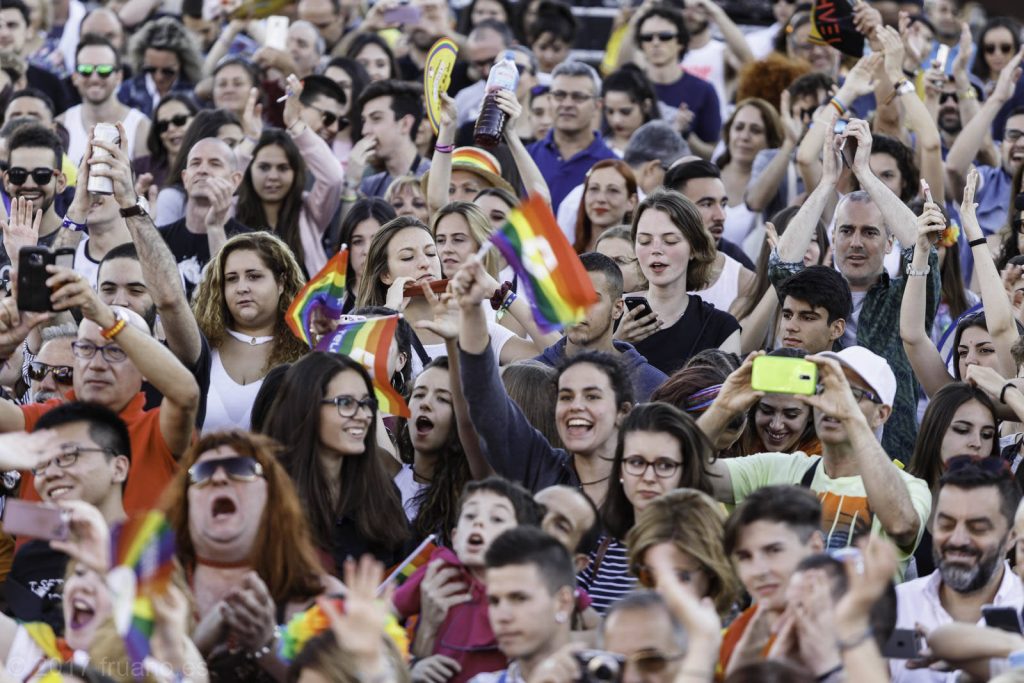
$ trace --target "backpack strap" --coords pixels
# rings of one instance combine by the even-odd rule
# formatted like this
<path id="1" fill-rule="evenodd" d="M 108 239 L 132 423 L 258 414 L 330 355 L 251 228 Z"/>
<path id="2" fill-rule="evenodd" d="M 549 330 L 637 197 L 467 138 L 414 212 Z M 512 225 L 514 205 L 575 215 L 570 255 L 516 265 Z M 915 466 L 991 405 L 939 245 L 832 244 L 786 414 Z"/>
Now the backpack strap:
<path id="1" fill-rule="evenodd" d="M 806 470 L 800 481 L 800 486 L 806 488 L 810 489 L 810 488 L 818 467 L 821 461 L 820 457 Z"/>
<path id="2" fill-rule="evenodd" d="M 597 551 L 593 564 L 592 576 L 596 579 L 604 558 L 610 546 L 611 540 L 612 540 L 610 536 L 605 536 L 602 540 Z"/>

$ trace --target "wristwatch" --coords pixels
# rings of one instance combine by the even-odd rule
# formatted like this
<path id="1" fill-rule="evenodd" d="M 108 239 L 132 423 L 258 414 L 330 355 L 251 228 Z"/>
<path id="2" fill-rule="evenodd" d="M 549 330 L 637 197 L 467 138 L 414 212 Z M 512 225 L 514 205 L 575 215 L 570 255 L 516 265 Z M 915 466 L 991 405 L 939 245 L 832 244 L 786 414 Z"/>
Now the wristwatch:
<path id="1" fill-rule="evenodd" d="M 900 83 L 896 84 L 895 89 L 896 94 L 903 95 L 915 92 L 915 86 L 911 81 L 907 80 L 902 80 Z"/>
<path id="2" fill-rule="evenodd" d="M 135 204 L 127 208 L 120 208 L 119 211 L 121 216 L 127 218 L 144 214 L 149 215 L 150 211 L 150 207 L 148 202 L 144 196 L 138 195 Z"/>
<path id="3" fill-rule="evenodd" d="M 905 268 L 905 272 L 907 276 L 921 276 L 919 277 L 927 276 L 930 272 L 930 264 L 927 264 L 924 269 L 920 270 L 915 269 L 911 263 L 908 263 Z"/>

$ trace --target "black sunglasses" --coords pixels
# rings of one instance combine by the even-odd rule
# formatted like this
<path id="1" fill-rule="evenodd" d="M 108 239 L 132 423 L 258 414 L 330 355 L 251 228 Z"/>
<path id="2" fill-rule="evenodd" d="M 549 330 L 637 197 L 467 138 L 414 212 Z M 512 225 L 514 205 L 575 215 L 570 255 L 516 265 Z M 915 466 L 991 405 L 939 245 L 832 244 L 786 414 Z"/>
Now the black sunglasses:
<path id="1" fill-rule="evenodd" d="M 20 167 L 12 167 L 7 170 L 8 181 L 13 185 L 23 185 L 31 175 L 36 184 L 40 186 L 46 185 L 50 182 L 57 170 L 51 168 L 41 167 L 30 170 Z"/>
<path id="2" fill-rule="evenodd" d="M 151 75 L 156 74 L 157 72 L 166 77 L 176 77 L 178 73 L 177 69 L 166 67 L 144 66 L 142 70 L 144 74 Z"/>
<path id="3" fill-rule="evenodd" d="M 178 128 L 185 126 L 191 117 L 191 114 L 179 114 L 167 119 L 156 121 L 155 126 L 157 133 L 161 134 L 167 131 L 172 124 Z"/>
<path id="4" fill-rule="evenodd" d="M 89 77 L 94 73 L 104 80 L 110 77 L 115 72 L 116 68 L 114 65 L 106 64 L 95 65 L 91 64 L 78 64 L 76 68 L 77 73 L 85 77 Z"/>
<path id="5" fill-rule="evenodd" d="M 35 381 L 43 381 L 48 374 L 52 373 L 56 383 L 67 385 L 71 385 L 73 381 L 73 367 L 60 365 L 59 366 L 49 365 L 38 361 L 34 361 L 28 364 L 27 374 L 30 380 Z"/>
<path id="6" fill-rule="evenodd" d="M 343 116 L 322 109 L 313 105 L 305 105 L 320 113 L 322 122 L 324 127 L 327 128 L 331 127 L 335 122 L 339 122 L 339 129 L 343 129 L 347 124 L 347 119 Z"/>
<path id="7" fill-rule="evenodd" d="M 939 97 L 939 104 L 941 105 L 945 103 L 946 101 L 951 100 L 955 103 L 958 103 L 958 95 L 953 92 L 942 92 Z"/>
<path id="8" fill-rule="evenodd" d="M 1013 50 L 1013 45 L 1004 43 L 1000 44 L 988 44 L 984 45 L 984 49 L 985 53 L 990 55 L 995 54 L 997 50 L 1003 54 L 1010 54 Z"/>
<path id="9" fill-rule="evenodd" d="M 677 38 L 679 33 L 668 31 L 663 32 L 643 33 L 639 34 L 639 41 L 641 44 L 653 41 L 656 37 L 661 42 L 668 42 Z"/>
<path id="10" fill-rule="evenodd" d="M 223 468 L 229 478 L 236 481 L 251 482 L 263 475 L 262 465 L 253 458 L 246 456 L 235 456 L 225 458 L 202 461 L 195 464 L 188 470 L 189 479 L 192 485 L 198 487 L 206 485 L 218 469 Z"/>

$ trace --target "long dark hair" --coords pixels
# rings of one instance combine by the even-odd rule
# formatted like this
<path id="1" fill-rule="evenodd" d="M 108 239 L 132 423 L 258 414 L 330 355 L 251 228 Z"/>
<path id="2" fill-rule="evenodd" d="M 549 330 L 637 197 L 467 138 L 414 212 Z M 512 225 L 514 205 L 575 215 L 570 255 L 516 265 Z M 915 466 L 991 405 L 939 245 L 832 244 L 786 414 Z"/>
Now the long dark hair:
<path id="1" fill-rule="evenodd" d="M 337 67 L 342 69 L 350 76 L 352 83 L 351 93 L 346 93 L 349 97 L 349 110 L 347 115 L 352 141 L 358 141 L 361 137 L 361 112 L 357 102 L 363 90 L 370 82 L 370 77 L 365 67 L 350 57 L 340 56 L 331 59 L 324 68 L 324 72 L 331 67 Z"/>
<path id="2" fill-rule="evenodd" d="M 345 56 L 353 60 L 357 59 L 359 54 L 363 48 L 370 44 L 376 45 L 382 49 L 389 58 L 389 68 L 390 72 L 389 79 L 401 79 L 401 73 L 392 49 L 386 41 L 377 34 L 372 33 L 360 33 L 352 40 L 346 52 Z"/>
<path id="3" fill-rule="evenodd" d="M 388 475 L 376 450 L 376 409 L 373 414 L 364 442 L 367 450 L 361 455 L 344 458 L 338 499 L 333 501 L 318 455 L 320 448 L 320 401 L 326 397 L 327 386 L 336 375 L 347 370 L 355 371 L 364 382 L 368 393 L 374 395 L 372 380 L 364 367 L 347 356 L 313 351 L 293 364 L 287 372 L 263 426 L 263 433 L 285 445 L 279 458 L 294 482 L 307 513 L 315 539 L 321 547 L 329 548 L 333 529 L 338 519 L 344 517 L 354 520 L 358 533 L 373 546 L 395 550 L 409 537 L 406 520 L 399 493 Z"/>
<path id="4" fill-rule="evenodd" d="M 952 382 L 942 387 L 931 399 L 922 419 L 913 451 L 907 471 L 911 474 L 924 480 L 931 490 L 935 490 L 943 470 L 943 463 L 940 456 L 943 439 L 959 407 L 972 400 L 976 400 L 982 404 L 993 417 L 993 424 L 997 424 L 994 404 L 988 395 L 980 389 L 964 382 Z M 987 456 L 997 456 L 999 452 L 999 441 L 997 432 L 992 439 L 991 453 L 982 453 Z"/>
<path id="5" fill-rule="evenodd" d="M 276 234 L 289 246 L 301 266 L 305 267 L 305 257 L 300 235 L 299 222 L 303 206 L 303 192 L 305 187 L 307 171 L 306 165 L 298 148 L 288 133 L 278 128 L 265 128 L 252 152 L 252 159 L 244 174 L 238 190 L 238 199 L 235 218 L 244 225 L 257 229 L 266 229 Z M 261 150 L 271 146 L 281 147 L 293 172 L 292 184 L 283 200 L 276 225 L 270 225 L 262 198 L 258 194 L 252 181 L 252 169 Z"/>
<path id="6" fill-rule="evenodd" d="M 172 160 L 166 180 L 166 186 L 181 185 L 181 174 L 186 165 L 191 148 L 200 140 L 216 136 L 222 126 L 232 124 L 241 127 L 241 122 L 235 114 L 221 109 L 212 110 L 202 110 L 197 113 L 187 128 L 181 147 L 176 157 Z"/>
<path id="7" fill-rule="evenodd" d="M 1003 229 L 1004 235 L 999 255 L 997 259 L 997 268 L 1001 271 L 1005 268 L 1011 258 L 1020 255 L 1018 240 L 1019 236 L 1019 231 L 1024 230 L 1024 224 L 1018 222 L 1022 211 L 1016 208 L 1015 202 L 1018 194 L 1024 194 L 1024 163 L 1013 174 L 1008 201 L 1008 211 L 1007 222 Z"/>
<path id="8" fill-rule="evenodd" d="M 632 432 L 644 431 L 668 434 L 678 442 L 682 456 L 681 475 L 677 488 L 696 489 L 711 495 L 712 488 L 706 465 L 714 460 L 714 451 L 711 443 L 697 425 L 694 419 L 676 407 L 665 403 L 656 402 L 637 405 L 625 419 L 619 430 L 616 452 L 610 476 L 607 496 L 601 508 L 602 519 L 608 533 L 615 538 L 623 540 L 635 521 L 633 506 L 626 497 L 624 487 L 621 483 L 625 436 Z"/>
<path id="9" fill-rule="evenodd" d="M 628 63 L 606 77 L 602 83 L 601 91 L 602 99 L 610 92 L 624 92 L 639 107 L 643 115 L 643 124 L 660 118 L 658 107 L 658 98 L 651 82 L 641 69 L 634 64 Z M 607 120 L 602 111 L 602 121 L 601 126 L 602 134 L 607 136 L 610 131 Z"/>
<path id="10" fill-rule="evenodd" d="M 1019 51 L 1021 43 L 1020 39 L 1021 25 L 1014 19 L 1007 16 L 996 16 L 989 19 L 978 34 L 977 46 L 979 50 L 971 72 L 983 82 L 993 80 L 993 75 L 985 59 L 984 50 L 984 39 L 987 33 L 996 28 L 1006 28 L 1012 36 L 1013 48 L 1010 58 Z"/>
<path id="11" fill-rule="evenodd" d="M 146 143 L 152 166 L 157 167 L 168 165 L 170 161 L 166 148 L 160 138 L 160 134 L 157 130 L 157 120 L 159 111 L 167 104 L 173 102 L 178 102 L 187 108 L 191 117 L 195 117 L 198 111 L 198 107 L 192 97 L 184 94 L 170 94 L 160 100 L 159 104 L 153 111 L 153 124 L 150 128 Z M 183 146 L 185 141 L 183 138 Z"/>
<path id="12" fill-rule="evenodd" d="M 397 214 L 393 207 L 385 200 L 379 197 L 363 197 L 354 202 L 341 221 L 339 232 L 339 242 L 333 251 L 337 251 L 343 243 L 350 247 L 353 233 L 357 225 L 367 219 L 373 218 L 382 226 L 396 218 Z M 350 262 L 348 268 L 348 289 L 353 292 L 359 284 L 358 277 L 362 274 L 355 272 Z"/>

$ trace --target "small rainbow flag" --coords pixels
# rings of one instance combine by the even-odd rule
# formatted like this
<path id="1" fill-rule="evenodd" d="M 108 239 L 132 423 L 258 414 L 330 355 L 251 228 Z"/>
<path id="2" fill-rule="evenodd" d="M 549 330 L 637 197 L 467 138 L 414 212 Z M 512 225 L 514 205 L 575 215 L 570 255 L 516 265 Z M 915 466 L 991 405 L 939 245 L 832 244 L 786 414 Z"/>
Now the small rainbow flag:
<path id="1" fill-rule="evenodd" d="M 407 580 L 421 567 L 427 564 L 432 554 L 437 548 L 435 534 L 430 534 L 421 543 L 408 557 L 390 571 L 387 577 L 377 589 L 377 594 L 381 595 L 390 583 L 397 587 L 402 585 Z"/>
<path id="2" fill-rule="evenodd" d="M 343 246 L 325 265 L 297 294 L 286 312 L 286 322 L 293 333 L 312 348 L 314 344 L 310 332 L 311 320 L 314 310 L 322 309 L 331 320 L 341 317 L 343 304 L 346 294 L 346 286 L 348 259 L 348 248 Z"/>
<path id="3" fill-rule="evenodd" d="M 358 319 L 342 322 L 331 334 L 323 337 L 317 345 L 315 350 L 346 355 L 363 365 L 369 372 L 373 379 L 376 397 L 381 413 L 408 418 L 411 414 L 407 405 L 402 397 L 391 384 L 387 366 L 390 348 L 398 323 L 398 315 Z"/>
<path id="4" fill-rule="evenodd" d="M 305 611 L 295 615 L 282 630 L 277 653 L 279 658 L 290 665 L 310 640 L 331 627 L 330 618 L 318 602 Z M 399 624 L 395 615 L 389 613 L 384 628 L 385 634 L 392 639 L 404 659 L 408 657 L 409 638 L 405 630 Z M 336 598 L 322 598 L 331 600 L 341 613 L 344 614 L 345 600 Z"/>
<path id="5" fill-rule="evenodd" d="M 541 196 L 534 194 L 508 214 L 506 224 L 489 238 L 517 273 L 529 300 L 537 326 L 544 332 L 558 330 L 576 323 L 585 318 L 588 308 L 599 299 L 579 258 L 559 227 L 548 205 Z"/>

